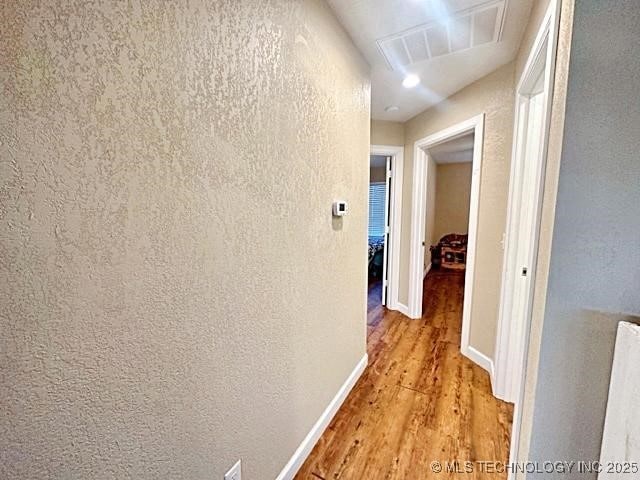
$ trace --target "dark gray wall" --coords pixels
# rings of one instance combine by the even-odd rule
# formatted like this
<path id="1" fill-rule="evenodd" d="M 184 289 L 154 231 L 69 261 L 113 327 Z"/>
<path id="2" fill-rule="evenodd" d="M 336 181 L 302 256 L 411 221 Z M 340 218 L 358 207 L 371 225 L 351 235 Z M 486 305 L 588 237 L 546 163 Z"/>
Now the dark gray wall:
<path id="1" fill-rule="evenodd" d="M 549 282 L 529 459 L 535 461 L 558 460 L 598 460 L 609 384 L 616 325 L 622 319 L 634 321 L 640 313 L 640 7 L 639 1 L 576 0 L 567 100 L 566 118 Z M 596 478 L 596 475 L 575 474 L 571 475 L 531 475 L 527 478 Z"/>

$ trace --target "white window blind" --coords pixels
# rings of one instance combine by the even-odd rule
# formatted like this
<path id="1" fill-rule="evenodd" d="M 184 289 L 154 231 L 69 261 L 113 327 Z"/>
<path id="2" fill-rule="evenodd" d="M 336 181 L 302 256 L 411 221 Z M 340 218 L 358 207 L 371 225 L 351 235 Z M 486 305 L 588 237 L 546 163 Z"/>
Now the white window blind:
<path id="1" fill-rule="evenodd" d="M 369 218 L 368 235 L 371 237 L 382 237 L 385 233 L 385 227 L 384 223 L 385 217 L 385 199 L 386 183 L 383 182 L 371 183 L 369 187 Z"/>

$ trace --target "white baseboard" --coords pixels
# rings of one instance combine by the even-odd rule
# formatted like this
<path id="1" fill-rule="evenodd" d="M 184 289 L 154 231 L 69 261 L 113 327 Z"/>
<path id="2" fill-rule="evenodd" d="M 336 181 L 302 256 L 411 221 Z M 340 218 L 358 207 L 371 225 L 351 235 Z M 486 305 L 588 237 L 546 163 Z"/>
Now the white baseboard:
<path id="1" fill-rule="evenodd" d="M 430 263 L 424 268 L 423 275 L 423 279 L 425 278 L 431 269 L 432 267 L 432 263 Z"/>
<path id="2" fill-rule="evenodd" d="M 364 371 L 368 363 L 368 356 L 365 352 L 365 354 L 355 367 L 340 389 L 303 440 L 291 458 L 277 477 L 276 480 L 292 480 L 333 418 L 344 401 Z"/>
<path id="3" fill-rule="evenodd" d="M 461 353 L 489 373 L 491 382 L 492 392 L 494 391 L 494 364 L 493 359 L 482 353 L 473 347 L 469 346 L 463 350 L 461 347 Z"/>
<path id="4" fill-rule="evenodd" d="M 407 306 L 398 302 L 395 306 L 396 307 L 395 310 L 399 311 L 399 312 L 408 317 L 409 317 L 409 310 Z"/>
<path id="5" fill-rule="evenodd" d="M 492 393 L 496 398 L 500 398 L 495 394 L 496 389 L 495 386 L 495 367 L 493 361 L 491 363 L 490 370 L 489 375 L 490 373 L 490 381 Z"/>

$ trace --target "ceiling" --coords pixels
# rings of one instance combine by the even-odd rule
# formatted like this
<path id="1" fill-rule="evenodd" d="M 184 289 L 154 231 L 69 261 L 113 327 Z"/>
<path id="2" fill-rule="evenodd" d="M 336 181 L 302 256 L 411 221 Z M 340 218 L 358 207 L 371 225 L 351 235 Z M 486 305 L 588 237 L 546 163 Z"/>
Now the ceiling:
<path id="1" fill-rule="evenodd" d="M 405 121 L 514 59 L 529 16 L 533 0 L 328 0 L 340 21 L 371 66 L 372 94 L 372 118 L 380 120 Z M 405 89 L 401 83 L 407 73 L 417 74 L 421 79 L 421 84 L 412 89 Z M 398 111 L 384 111 L 388 106 L 398 106 Z"/>
<path id="2" fill-rule="evenodd" d="M 452 139 L 429 148 L 428 152 L 437 164 L 442 164 L 472 162 L 473 158 L 474 132 L 463 136 Z"/>

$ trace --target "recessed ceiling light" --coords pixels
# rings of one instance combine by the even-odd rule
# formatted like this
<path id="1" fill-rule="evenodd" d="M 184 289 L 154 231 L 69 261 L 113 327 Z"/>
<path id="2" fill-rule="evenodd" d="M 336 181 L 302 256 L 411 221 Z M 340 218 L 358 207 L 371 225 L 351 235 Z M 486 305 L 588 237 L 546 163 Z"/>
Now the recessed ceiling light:
<path id="1" fill-rule="evenodd" d="M 406 75 L 402 83 L 402 85 L 406 88 L 412 88 L 416 86 L 420 83 L 420 79 L 417 75 L 413 74 L 409 74 L 407 75 Z"/>
<path id="2" fill-rule="evenodd" d="M 399 110 L 399 107 L 395 105 L 390 105 L 385 108 L 385 112 L 395 112 Z"/>

